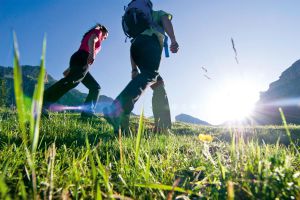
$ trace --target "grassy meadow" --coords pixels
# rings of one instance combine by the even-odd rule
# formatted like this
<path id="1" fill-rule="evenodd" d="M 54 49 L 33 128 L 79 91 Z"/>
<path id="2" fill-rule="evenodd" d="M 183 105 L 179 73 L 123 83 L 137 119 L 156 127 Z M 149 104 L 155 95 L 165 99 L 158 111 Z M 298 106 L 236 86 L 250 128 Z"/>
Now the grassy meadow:
<path id="1" fill-rule="evenodd" d="M 42 119 L 40 126 L 40 136 L 35 153 L 30 151 L 31 145 L 24 142 L 18 123 L 16 112 L 1 109 L 0 118 L 0 199 L 300 199 L 300 161 L 298 141 L 300 137 L 300 126 L 289 125 L 290 138 L 284 126 L 280 127 L 271 126 L 267 127 L 220 127 L 194 126 L 181 123 L 175 123 L 172 130 L 158 134 L 152 131 L 153 124 L 151 120 L 140 121 L 137 117 L 131 120 L 132 134 L 126 135 L 113 135 L 112 129 L 104 120 L 82 121 L 78 114 L 56 113 L 52 114 L 50 119 Z M 25 125 L 29 132 L 30 127 Z"/>
<path id="2" fill-rule="evenodd" d="M 131 121 L 131 133 L 126 135 L 120 133 L 114 136 L 112 128 L 102 119 L 87 121 L 82 121 L 78 114 L 64 113 L 51 113 L 50 119 L 41 119 L 41 112 L 43 97 L 45 70 L 45 58 L 46 40 L 44 40 L 40 74 L 38 78 L 33 97 L 29 101 L 24 95 L 22 88 L 22 72 L 19 62 L 19 55 L 15 34 L 14 36 L 14 85 L 16 100 L 16 110 L 10 110 L 6 108 L 0 108 L 0 199 L 8 200 L 15 199 L 117 199 L 180 199 L 184 200 L 193 199 L 293 199 L 300 200 L 300 161 L 299 150 L 300 126 L 287 125 L 282 114 L 284 126 L 240 127 L 231 127 L 195 126 L 179 123 L 174 124 L 172 130 L 159 133 L 153 132 L 153 121 L 135 117 Z"/>

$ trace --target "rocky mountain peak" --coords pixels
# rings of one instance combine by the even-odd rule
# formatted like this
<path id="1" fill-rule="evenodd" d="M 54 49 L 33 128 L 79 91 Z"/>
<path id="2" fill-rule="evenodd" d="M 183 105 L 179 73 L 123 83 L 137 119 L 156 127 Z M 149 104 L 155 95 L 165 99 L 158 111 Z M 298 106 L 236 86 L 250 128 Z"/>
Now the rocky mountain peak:
<path id="1" fill-rule="evenodd" d="M 281 124 L 282 122 L 278 109 L 280 106 L 283 110 L 288 123 L 293 123 L 300 124 L 300 112 L 299 101 L 297 104 L 297 99 L 300 100 L 300 59 L 294 63 L 288 68 L 280 75 L 279 79 L 269 85 L 269 89 L 265 92 L 261 92 L 260 99 L 257 103 L 253 116 L 261 124 Z"/>

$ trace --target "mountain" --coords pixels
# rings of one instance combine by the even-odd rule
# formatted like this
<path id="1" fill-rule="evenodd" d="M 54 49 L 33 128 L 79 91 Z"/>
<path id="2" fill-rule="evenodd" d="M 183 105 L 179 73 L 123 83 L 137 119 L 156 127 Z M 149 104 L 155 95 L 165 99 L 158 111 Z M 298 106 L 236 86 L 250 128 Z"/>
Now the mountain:
<path id="1" fill-rule="evenodd" d="M 181 122 L 193 124 L 202 125 L 212 125 L 207 122 L 203 121 L 199 119 L 186 114 L 179 114 L 181 115 L 177 115 L 175 118 L 176 123 L 177 122 Z"/>
<path id="2" fill-rule="evenodd" d="M 4 105 L 8 106 L 15 105 L 15 101 L 13 83 L 13 67 L 6 67 L 0 66 L 0 105 Z M 32 97 L 34 89 L 35 84 L 37 83 L 37 79 L 40 69 L 41 68 L 37 66 L 32 66 L 26 65 L 22 66 L 22 70 L 23 86 L 24 94 L 28 97 Z M 68 106 L 77 106 L 82 105 L 87 95 L 87 94 L 81 92 L 75 89 L 72 89 L 61 98 L 57 103 Z M 99 99 L 97 107 L 95 112 L 102 112 L 102 109 L 113 101 L 113 99 L 102 94 Z M 45 88 L 49 87 L 57 81 L 51 76 L 52 75 L 47 74 Z"/>
<path id="3" fill-rule="evenodd" d="M 282 120 L 278 108 L 281 107 L 284 113 L 287 123 L 300 124 L 300 59 L 294 63 L 281 74 L 278 80 L 275 81 L 270 84 L 268 90 L 264 92 L 261 92 L 259 101 L 256 104 L 255 109 L 252 115 L 256 123 L 264 125 L 267 124 L 282 124 Z"/>

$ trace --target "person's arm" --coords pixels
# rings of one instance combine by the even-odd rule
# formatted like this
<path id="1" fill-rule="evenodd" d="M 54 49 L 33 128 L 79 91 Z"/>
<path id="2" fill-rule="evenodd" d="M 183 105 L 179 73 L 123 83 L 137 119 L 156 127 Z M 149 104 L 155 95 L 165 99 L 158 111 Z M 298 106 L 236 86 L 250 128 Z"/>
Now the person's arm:
<path id="1" fill-rule="evenodd" d="M 89 39 L 88 41 L 89 51 L 88 61 L 87 59 L 88 64 L 91 64 L 89 65 L 93 64 L 95 58 L 94 56 L 95 48 L 95 44 L 98 40 L 98 38 L 96 34 L 92 34 Z"/>
<path id="2" fill-rule="evenodd" d="M 131 77 L 132 79 L 136 77 L 139 73 L 137 66 L 133 59 L 131 55 L 130 54 L 131 67 L 132 65 Z"/>
<path id="3" fill-rule="evenodd" d="M 170 20 L 168 15 L 163 15 L 161 19 L 163 27 L 165 31 L 169 37 L 171 41 L 170 49 L 172 53 L 177 53 L 177 52 L 179 48 L 179 46 L 176 40 L 176 39 L 173 27 L 171 20 Z"/>

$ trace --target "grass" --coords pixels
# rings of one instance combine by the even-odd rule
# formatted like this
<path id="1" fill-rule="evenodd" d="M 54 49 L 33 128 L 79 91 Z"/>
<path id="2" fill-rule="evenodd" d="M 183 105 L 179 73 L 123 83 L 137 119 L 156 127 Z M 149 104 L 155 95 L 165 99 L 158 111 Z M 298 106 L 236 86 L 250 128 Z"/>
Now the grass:
<path id="1" fill-rule="evenodd" d="M 179 123 L 175 123 L 171 131 L 158 134 L 152 131 L 153 122 L 143 118 L 143 113 L 140 118 L 131 119 L 132 133 L 129 135 L 113 135 L 113 129 L 103 120 L 81 121 L 78 114 L 57 114 L 53 113 L 50 120 L 40 118 L 44 85 L 46 40 L 44 39 L 40 73 L 32 100 L 24 98 L 22 86 L 22 72 L 19 62 L 19 57 L 17 41 L 14 33 L 14 80 L 17 108 L 15 112 L 0 107 L 0 198 L 5 200 L 18 199 L 169 199 L 300 199 L 300 161 L 299 150 L 300 126 L 292 125 L 287 125 L 282 111 L 284 126 L 242 127 L 225 127 L 193 126 Z"/>
<path id="2" fill-rule="evenodd" d="M 29 166 L 31 176 L 33 193 L 33 199 L 38 199 L 37 188 L 37 182 L 35 161 L 35 157 L 38 141 L 39 139 L 41 112 L 43 100 L 44 86 L 44 78 L 46 73 L 45 66 L 46 39 L 44 37 L 40 68 L 40 74 L 39 74 L 32 99 L 25 97 L 23 90 L 22 69 L 19 63 L 19 55 L 17 39 L 15 32 L 13 32 L 14 56 L 13 62 L 14 88 L 16 103 L 19 129 L 21 133 L 22 137 L 22 141 L 24 145 L 24 151 L 26 152 L 27 162 Z M 26 130 L 27 125 L 29 122 L 29 131 Z M 28 131 L 31 138 L 28 141 Z M 29 145 L 31 145 L 31 151 L 28 150 Z M 10 198 L 5 196 L 5 198 Z M 30 142 L 30 144 L 27 143 Z"/>
<path id="3" fill-rule="evenodd" d="M 33 191 L 31 171 L 20 130 L 16 124 L 17 117 L 15 113 L 3 110 L 0 115 L 1 124 L 0 129 L 0 192 L 2 199 L 32 199 L 34 194 L 39 199 L 127 199 L 163 199 L 179 197 L 193 199 L 287 199 L 300 199 L 300 156 L 293 146 L 282 142 L 289 141 L 285 133 L 285 127 L 252 127 L 252 138 L 250 128 L 244 130 L 231 128 L 238 135 L 243 132 L 248 134 L 245 140 L 241 136 L 235 140 L 233 151 L 229 128 L 225 127 L 194 126 L 176 123 L 170 133 L 155 134 L 150 129 L 152 122 L 145 118 L 143 135 L 140 135 L 138 158 L 137 155 L 138 129 L 134 130 L 132 135 L 112 135 L 112 128 L 104 121 L 81 121 L 77 114 L 53 114 L 51 120 L 42 120 L 40 130 L 41 137 L 36 151 L 34 163 L 36 178 L 36 192 Z M 212 135 L 214 139 L 212 142 L 201 142 L 198 137 L 199 133 Z M 300 136 L 299 126 L 290 126 L 291 138 Z M 276 143 L 271 143 L 266 138 L 271 138 L 273 130 L 277 130 L 273 137 L 280 135 L 281 140 L 271 139 Z M 138 125 L 138 119 L 133 119 L 132 124 Z"/>

